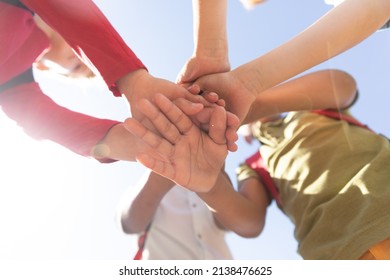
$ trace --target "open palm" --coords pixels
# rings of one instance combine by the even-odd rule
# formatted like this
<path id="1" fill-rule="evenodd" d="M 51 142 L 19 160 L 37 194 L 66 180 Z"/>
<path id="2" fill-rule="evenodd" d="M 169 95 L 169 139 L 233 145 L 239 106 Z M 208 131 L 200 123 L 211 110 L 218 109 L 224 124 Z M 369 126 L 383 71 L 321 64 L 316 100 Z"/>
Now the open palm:
<path id="1" fill-rule="evenodd" d="M 190 190 L 198 192 L 206 192 L 212 188 L 223 165 L 228 152 L 225 140 L 226 122 L 226 112 L 224 108 L 219 106 L 214 107 L 210 120 L 210 124 L 208 134 L 195 125 L 186 114 L 188 103 L 178 102 L 173 102 L 161 94 L 157 94 L 154 99 L 153 103 L 145 99 L 138 103 L 139 107 L 145 112 L 149 112 L 146 116 L 156 129 L 161 135 L 157 135 L 135 119 L 127 119 L 125 122 L 127 129 L 140 138 L 153 148 L 160 156 L 156 157 L 154 153 L 145 153 L 137 155 L 137 160 L 150 169 L 159 174 Z M 203 108 L 201 104 L 197 104 L 198 109 L 199 113 Z"/>

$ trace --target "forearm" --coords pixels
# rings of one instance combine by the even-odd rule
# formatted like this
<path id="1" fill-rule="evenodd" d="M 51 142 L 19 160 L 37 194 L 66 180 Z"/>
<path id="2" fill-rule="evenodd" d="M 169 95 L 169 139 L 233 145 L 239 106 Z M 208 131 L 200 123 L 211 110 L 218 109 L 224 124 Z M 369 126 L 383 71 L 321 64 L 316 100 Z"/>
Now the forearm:
<path id="1" fill-rule="evenodd" d="M 7 90 L 0 94 L 0 101 L 1 107 L 5 114 L 12 119 L 23 128 L 26 133 L 37 140 L 51 140 L 83 156 L 91 156 L 91 152 L 93 148 L 118 121 L 100 119 L 69 110 L 60 106 L 42 92 L 38 84 L 34 83 L 28 83 Z"/>
<path id="2" fill-rule="evenodd" d="M 242 194 L 235 191 L 230 181 L 225 174 L 221 173 L 220 174 L 214 187 L 209 193 L 198 193 L 199 197 L 208 205 L 213 212 L 216 219 L 225 229 L 230 230 L 244 237 L 253 237 L 258 235 L 262 231 L 264 224 L 266 206 L 260 206 Z"/>
<path id="3" fill-rule="evenodd" d="M 164 178 L 157 174 L 152 172 L 149 176 L 144 186 L 139 193 L 132 202 L 122 209 L 121 217 L 121 221 L 122 227 L 124 232 L 130 234 L 143 232 L 151 222 L 159 206 L 161 201 L 167 192 L 172 188 L 174 184 L 169 180 Z"/>
<path id="4" fill-rule="evenodd" d="M 191 58 L 187 61 L 178 74 L 176 81 L 178 84 L 187 85 L 191 84 L 200 77 L 208 74 L 226 72 L 230 70 L 230 66 L 228 54 L 228 48 L 226 24 L 227 10 L 227 0 L 215 0 L 211 1 L 205 0 L 193 0 L 193 25 L 194 49 Z"/>
<path id="5" fill-rule="evenodd" d="M 267 90 L 258 95 L 249 112 L 244 123 L 255 121 L 262 117 L 279 114 L 284 112 L 321 109 L 341 109 L 350 105 L 355 98 L 357 89 L 356 83 L 352 76 L 345 72 L 337 70 L 324 70 L 315 72 L 293 79 L 282 84 Z"/>
<path id="6" fill-rule="evenodd" d="M 2 84 L 17 76 L 33 66 L 32 65 L 36 59 L 49 45 L 49 40 L 39 28 L 32 23 L 33 18 L 31 13 L 27 11 L 8 4 L 6 3 L 0 2 L 0 12 L 1 10 L 0 23 L 0 84 Z"/>
<path id="7" fill-rule="evenodd" d="M 82 57 L 87 57 L 86 62 L 90 61 L 97 69 L 113 92 L 118 95 L 120 94 L 116 86 L 116 82 L 122 77 L 128 73 L 140 69 L 145 69 L 145 67 L 123 40 L 103 14 L 93 2 L 89 0 L 22 0 L 23 3 L 34 11 L 49 25 L 61 35 L 74 50 Z M 98 44 L 99 48 L 95 48 Z"/>
<path id="8" fill-rule="evenodd" d="M 98 144 L 93 147 L 91 151 L 91 155 L 98 160 L 103 162 L 120 160 L 125 161 L 129 161 L 136 162 L 136 156 L 141 150 L 144 146 L 139 144 L 140 142 L 137 137 L 133 135 L 124 127 L 123 123 L 115 123 L 100 140 Z"/>
<path id="9" fill-rule="evenodd" d="M 193 0 L 193 17 L 195 52 L 195 56 L 208 57 L 220 57 L 226 59 L 228 55 L 227 36 L 226 26 L 227 6 L 227 0 L 215 0 L 211 1 L 207 0 Z"/>
<path id="10" fill-rule="evenodd" d="M 254 94 L 258 94 L 266 89 L 270 88 L 292 77 L 345 51 L 354 46 L 369 36 L 381 27 L 390 17 L 390 1 L 386 0 L 346 0 L 345 2 L 334 8 L 312 25 L 302 32 L 284 44 L 274 49 L 262 56 L 236 69 L 237 74 Z"/>

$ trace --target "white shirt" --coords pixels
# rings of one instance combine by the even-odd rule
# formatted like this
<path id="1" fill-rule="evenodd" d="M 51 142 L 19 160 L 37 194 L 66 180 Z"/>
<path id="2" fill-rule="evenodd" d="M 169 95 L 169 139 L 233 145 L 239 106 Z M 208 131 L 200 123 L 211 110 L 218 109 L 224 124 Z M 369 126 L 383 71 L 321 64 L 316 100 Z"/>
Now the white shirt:
<path id="1" fill-rule="evenodd" d="M 218 227 L 215 222 L 212 214 L 205 203 L 195 193 L 176 185 L 163 197 L 157 209 L 147 236 L 142 259 L 147 260 L 191 260 L 232 259 L 231 253 L 225 239 L 226 232 Z M 143 186 L 142 179 L 136 186 L 132 186 L 122 198 L 118 208 L 118 224 L 121 226 L 120 218 L 122 210 L 127 208 Z"/>
<path id="2" fill-rule="evenodd" d="M 212 213 L 205 204 L 196 194 L 185 189 L 179 186 L 175 186 L 164 196 L 156 213 L 148 234 L 143 255 L 143 259 L 151 259 L 156 260 L 163 259 L 174 260 L 172 259 L 183 260 L 232 259 L 231 253 L 225 240 L 225 232 L 216 226 Z"/>

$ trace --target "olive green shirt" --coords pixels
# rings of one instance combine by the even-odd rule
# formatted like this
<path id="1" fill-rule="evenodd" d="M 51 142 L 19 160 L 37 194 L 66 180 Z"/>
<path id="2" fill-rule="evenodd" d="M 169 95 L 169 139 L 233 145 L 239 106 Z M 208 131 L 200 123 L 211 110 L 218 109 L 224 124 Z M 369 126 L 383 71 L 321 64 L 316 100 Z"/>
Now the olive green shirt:
<path id="1" fill-rule="evenodd" d="M 304 259 L 357 259 L 372 246 L 390 236 L 390 145 L 388 139 L 363 128 L 314 113 L 306 112 L 292 112 L 285 117 L 276 121 L 256 125 L 253 132 L 256 138 L 262 143 L 260 150 L 268 169 L 278 188 L 284 211 L 295 225 L 295 237 L 299 244 L 298 251 Z M 241 165 L 237 172 L 239 181 L 257 175 L 245 165 Z"/>

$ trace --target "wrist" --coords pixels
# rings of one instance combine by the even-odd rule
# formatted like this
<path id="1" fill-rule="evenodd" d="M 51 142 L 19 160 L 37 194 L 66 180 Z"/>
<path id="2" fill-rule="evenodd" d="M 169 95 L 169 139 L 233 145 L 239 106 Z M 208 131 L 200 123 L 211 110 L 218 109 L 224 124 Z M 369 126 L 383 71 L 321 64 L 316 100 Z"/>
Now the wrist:
<path id="1" fill-rule="evenodd" d="M 205 201 L 212 200 L 215 198 L 217 198 L 221 195 L 223 195 L 224 188 L 226 181 L 226 177 L 220 172 L 213 186 L 208 189 L 210 190 L 199 192 L 197 192 L 198 196 L 205 200 Z"/>
<path id="2" fill-rule="evenodd" d="M 145 69 L 138 69 L 127 74 L 118 80 L 116 84 L 120 92 L 128 97 L 129 96 L 135 91 L 137 87 L 145 77 L 149 75 L 148 71 Z"/>
<path id="3" fill-rule="evenodd" d="M 200 59 L 217 61 L 223 64 L 228 65 L 229 65 L 228 51 L 228 47 L 226 39 L 212 39 L 208 40 L 203 40 L 197 43 L 196 42 L 196 47 L 194 51 L 193 57 L 196 57 Z"/>
<path id="4" fill-rule="evenodd" d="M 224 172 L 220 172 L 218 176 L 217 180 L 213 187 L 207 192 L 197 192 L 197 195 L 212 209 L 217 209 L 225 206 L 227 201 L 226 199 L 230 197 L 232 191 L 235 192 L 231 184 L 231 182 L 228 176 Z"/>
<path id="5" fill-rule="evenodd" d="M 234 77 L 246 92 L 253 96 L 254 99 L 255 97 L 265 89 L 262 80 L 262 75 L 260 71 L 259 71 L 255 68 L 250 67 L 250 65 L 243 65 L 231 71 L 232 76 Z"/>
<path id="6" fill-rule="evenodd" d="M 144 191 L 150 194 L 151 198 L 152 196 L 154 200 L 161 200 L 176 184 L 172 181 L 152 171 L 149 174 L 148 178 L 144 186 Z"/>
<path id="7" fill-rule="evenodd" d="M 118 160 L 135 161 L 136 159 L 134 151 L 138 150 L 137 142 L 132 134 L 126 130 L 122 123 L 118 123 L 111 128 L 107 133 L 103 139 L 95 146 L 93 148 L 91 152 L 91 156 L 100 161 L 108 160 L 109 159 L 114 160 Z M 131 147 L 131 149 L 128 148 Z"/>

